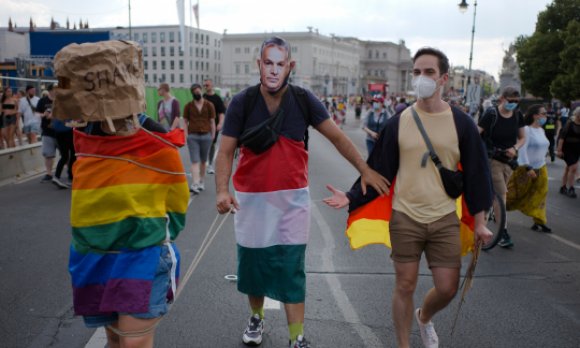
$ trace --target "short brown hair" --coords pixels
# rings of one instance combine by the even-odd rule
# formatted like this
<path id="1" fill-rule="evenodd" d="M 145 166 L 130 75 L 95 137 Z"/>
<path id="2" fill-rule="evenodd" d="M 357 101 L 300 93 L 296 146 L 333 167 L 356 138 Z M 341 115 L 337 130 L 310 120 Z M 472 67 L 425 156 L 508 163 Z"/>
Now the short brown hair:
<path id="1" fill-rule="evenodd" d="M 170 88 L 168 84 L 166 83 L 161 83 L 158 89 L 159 90 L 163 90 L 167 92 L 171 91 L 170 90 Z"/>
<path id="2" fill-rule="evenodd" d="M 520 97 L 520 93 L 515 87 L 511 86 L 508 86 L 503 89 L 501 96 L 505 98 L 513 98 L 517 97 L 518 98 Z"/>
<path id="3" fill-rule="evenodd" d="M 441 75 L 445 74 L 449 72 L 449 66 L 450 66 L 448 58 L 443 52 L 435 48 L 431 47 L 424 47 L 419 49 L 416 53 L 412 59 L 413 63 L 422 55 L 430 55 L 435 56 L 438 60 L 439 73 Z"/>

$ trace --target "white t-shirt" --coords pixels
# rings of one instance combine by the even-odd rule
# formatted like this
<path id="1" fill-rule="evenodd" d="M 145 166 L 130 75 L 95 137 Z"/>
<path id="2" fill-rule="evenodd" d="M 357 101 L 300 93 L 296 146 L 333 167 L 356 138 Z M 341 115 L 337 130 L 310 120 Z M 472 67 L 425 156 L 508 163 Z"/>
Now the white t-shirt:
<path id="1" fill-rule="evenodd" d="M 546 164 L 546 155 L 549 145 L 549 141 L 546 136 L 543 128 L 534 128 L 526 125 L 525 129 L 525 133 L 526 140 L 523 146 L 518 150 L 518 163 L 521 165 L 528 165 L 535 169 L 539 169 Z"/>
<path id="2" fill-rule="evenodd" d="M 28 100 L 30 100 L 30 105 L 26 97 L 20 98 L 18 109 L 19 109 L 19 113 L 22 113 L 24 117 L 23 124 L 25 126 L 29 126 L 35 123 L 40 123 L 41 119 L 39 115 L 34 112 L 31 105 L 35 110 L 40 97 L 34 96 Z"/>

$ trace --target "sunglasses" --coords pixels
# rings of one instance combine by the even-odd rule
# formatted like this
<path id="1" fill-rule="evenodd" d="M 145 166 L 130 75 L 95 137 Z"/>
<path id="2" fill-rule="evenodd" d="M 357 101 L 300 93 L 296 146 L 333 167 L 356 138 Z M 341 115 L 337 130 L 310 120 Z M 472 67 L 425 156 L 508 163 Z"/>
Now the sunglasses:
<path id="1" fill-rule="evenodd" d="M 519 104 L 520 100 L 519 99 L 515 99 L 511 100 L 510 99 L 506 99 L 507 102 L 510 103 L 514 103 Z"/>

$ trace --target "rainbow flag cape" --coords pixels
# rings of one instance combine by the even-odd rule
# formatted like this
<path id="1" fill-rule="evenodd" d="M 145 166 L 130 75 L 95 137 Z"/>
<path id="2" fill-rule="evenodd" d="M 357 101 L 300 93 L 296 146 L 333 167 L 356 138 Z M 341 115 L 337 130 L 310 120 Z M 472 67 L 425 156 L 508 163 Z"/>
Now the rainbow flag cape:
<path id="1" fill-rule="evenodd" d="M 371 244 L 382 244 L 391 248 L 389 229 L 389 221 L 391 217 L 392 209 L 392 201 L 394 193 L 394 188 L 396 180 L 393 180 L 389 195 L 380 196 L 366 204 L 359 207 L 350 212 L 347 222 L 346 235 L 349 240 L 351 248 L 356 250 Z M 474 218 L 469 212 L 462 195 L 457 200 L 457 214 L 460 220 L 460 232 L 462 256 L 473 250 L 474 242 Z"/>
<path id="2" fill-rule="evenodd" d="M 77 315 L 96 315 L 113 312 L 139 313 L 148 311 L 150 295 L 153 281 L 159 262 L 162 246 L 166 245 L 175 250 L 174 275 L 179 275 L 179 254 L 171 243 L 184 227 L 189 195 L 187 181 L 177 147 L 184 144 L 183 130 L 177 129 L 167 134 L 153 133 L 141 129 L 132 136 L 96 136 L 74 131 L 74 142 L 78 158 L 73 169 L 74 177 L 71 206 L 72 243 L 70 249 L 69 271 L 72 277 L 74 309 Z M 173 289 L 167 292 L 170 300 L 173 296 Z"/>

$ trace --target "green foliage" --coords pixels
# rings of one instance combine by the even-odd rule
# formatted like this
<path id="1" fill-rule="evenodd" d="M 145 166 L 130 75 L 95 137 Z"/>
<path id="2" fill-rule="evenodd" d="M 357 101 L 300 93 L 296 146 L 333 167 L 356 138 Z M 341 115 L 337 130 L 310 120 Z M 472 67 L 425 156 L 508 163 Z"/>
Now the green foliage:
<path id="1" fill-rule="evenodd" d="M 578 52 L 580 48 L 580 33 L 578 29 L 578 23 L 580 23 L 580 0 L 554 0 L 545 10 L 539 13 L 535 31 L 533 35 L 528 37 L 521 36 L 517 38 L 515 45 L 517 54 L 517 58 L 520 69 L 520 75 L 524 89 L 537 96 L 549 99 L 553 96 L 564 101 L 568 101 L 580 97 L 578 91 L 575 87 L 579 82 L 580 57 Z"/>

